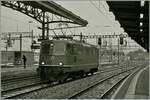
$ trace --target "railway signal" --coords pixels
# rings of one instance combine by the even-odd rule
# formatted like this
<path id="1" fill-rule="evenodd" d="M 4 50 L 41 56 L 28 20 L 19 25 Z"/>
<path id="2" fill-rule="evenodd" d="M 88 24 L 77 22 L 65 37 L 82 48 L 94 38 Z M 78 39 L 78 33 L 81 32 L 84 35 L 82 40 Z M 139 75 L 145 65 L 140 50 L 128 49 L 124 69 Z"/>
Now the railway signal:
<path id="1" fill-rule="evenodd" d="M 12 47 L 12 43 L 10 39 L 8 39 L 7 42 L 8 47 Z"/>
<path id="2" fill-rule="evenodd" d="M 98 43 L 101 47 L 101 38 L 98 38 Z"/>
<path id="3" fill-rule="evenodd" d="M 123 45 L 123 41 L 124 41 L 122 36 L 121 38 L 120 36 L 120 45 Z"/>
<path id="4" fill-rule="evenodd" d="M 123 45 L 124 41 L 124 39 L 123 34 L 120 34 L 120 45 Z"/>

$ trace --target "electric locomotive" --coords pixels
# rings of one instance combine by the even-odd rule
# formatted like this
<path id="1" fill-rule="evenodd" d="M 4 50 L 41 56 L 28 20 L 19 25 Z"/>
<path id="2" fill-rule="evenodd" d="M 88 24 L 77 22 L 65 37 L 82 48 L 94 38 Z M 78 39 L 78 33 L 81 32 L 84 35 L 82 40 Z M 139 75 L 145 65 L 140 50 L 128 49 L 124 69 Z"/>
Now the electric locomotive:
<path id="1" fill-rule="evenodd" d="M 98 69 L 98 49 L 93 45 L 92 45 L 82 42 L 74 40 L 58 40 L 52 39 L 54 40 L 45 40 L 41 42 L 40 54 L 39 63 L 38 72 L 40 76 L 42 81 L 57 81 L 62 82 L 69 78 L 83 77 L 85 75 L 89 73 L 91 73 L 91 74 L 97 71 Z"/>

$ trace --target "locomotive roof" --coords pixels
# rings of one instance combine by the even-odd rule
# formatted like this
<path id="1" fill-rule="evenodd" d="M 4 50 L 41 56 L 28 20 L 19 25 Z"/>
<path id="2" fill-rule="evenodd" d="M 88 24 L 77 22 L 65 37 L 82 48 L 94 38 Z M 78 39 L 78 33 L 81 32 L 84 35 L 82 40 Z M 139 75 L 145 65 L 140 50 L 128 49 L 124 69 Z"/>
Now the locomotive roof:
<path id="1" fill-rule="evenodd" d="M 93 47 L 98 48 L 96 46 L 88 43 L 83 42 L 76 40 L 45 40 L 42 42 L 61 42 L 73 44 L 79 44 L 83 46 L 89 47 Z"/>

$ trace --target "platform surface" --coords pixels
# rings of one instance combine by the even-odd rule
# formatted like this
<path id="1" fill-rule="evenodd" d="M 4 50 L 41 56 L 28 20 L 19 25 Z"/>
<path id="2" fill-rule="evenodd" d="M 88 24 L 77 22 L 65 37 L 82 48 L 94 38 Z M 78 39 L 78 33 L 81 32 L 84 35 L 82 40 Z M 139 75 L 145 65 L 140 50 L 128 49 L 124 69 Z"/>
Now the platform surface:
<path id="1" fill-rule="evenodd" d="M 135 98 L 141 99 L 139 98 L 143 99 L 141 98 L 146 98 L 146 100 L 149 95 L 149 68 L 147 68 L 147 69 L 143 71 L 139 77 L 136 85 Z"/>
<path id="2" fill-rule="evenodd" d="M 112 99 L 149 99 L 149 67 L 147 67 L 149 66 L 145 67 L 140 70 L 135 74 L 132 75 L 125 80 L 124 81 L 120 86 L 115 92 L 112 97 Z"/>

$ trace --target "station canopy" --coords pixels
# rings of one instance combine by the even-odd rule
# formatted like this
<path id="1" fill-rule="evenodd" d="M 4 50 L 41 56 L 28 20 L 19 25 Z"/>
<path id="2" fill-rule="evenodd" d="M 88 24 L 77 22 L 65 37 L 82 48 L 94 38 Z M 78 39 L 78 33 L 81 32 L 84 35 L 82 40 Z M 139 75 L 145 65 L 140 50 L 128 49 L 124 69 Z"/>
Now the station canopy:
<path id="1" fill-rule="evenodd" d="M 68 22 L 69 24 L 69 21 L 68 20 L 70 20 L 71 20 L 70 23 L 76 24 L 83 26 L 85 26 L 89 23 L 87 21 L 76 15 L 70 11 L 61 6 L 56 3 L 52 1 L 17 1 L 13 0 L 11 1 L 1 1 L 1 5 L 6 7 L 11 8 L 27 15 L 30 17 L 34 18 L 36 20 L 41 23 L 46 22 L 44 21 L 45 16 L 45 12 L 56 15 L 60 17 L 66 18 L 67 20 L 68 21 L 62 21 L 63 20 L 60 18 L 61 20 L 61 21 L 60 20 L 58 21 L 54 21 L 54 20 L 53 16 L 52 19 L 51 16 L 53 15 L 49 16 L 51 18 L 52 21 L 49 23 L 56 22 L 54 23 L 59 22 Z M 58 19 L 58 17 L 56 18 Z"/>
<path id="2" fill-rule="evenodd" d="M 122 27 L 123 27 L 125 32 L 134 40 L 144 48 L 148 51 L 149 51 L 149 1 L 142 2 L 140 1 L 107 1 L 107 3 L 109 6 L 109 10 L 113 12 L 115 16 L 115 19 L 119 21 L 121 26 Z"/>

